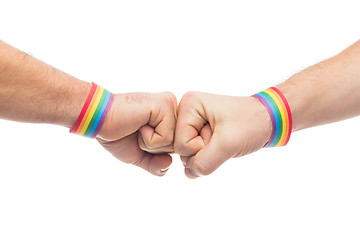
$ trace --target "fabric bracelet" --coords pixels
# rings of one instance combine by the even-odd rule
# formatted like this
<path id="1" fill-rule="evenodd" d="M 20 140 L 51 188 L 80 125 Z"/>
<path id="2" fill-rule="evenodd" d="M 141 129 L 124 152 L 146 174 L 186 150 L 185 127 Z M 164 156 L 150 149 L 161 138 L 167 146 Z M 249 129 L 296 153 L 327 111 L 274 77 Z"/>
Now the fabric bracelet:
<path id="1" fill-rule="evenodd" d="M 270 147 L 285 146 L 288 142 L 290 138 L 292 130 L 292 117 L 290 107 L 284 95 L 280 91 L 280 90 L 275 87 L 271 87 L 252 96 L 259 100 L 266 108 L 270 116 L 272 123 L 272 132 L 271 136 L 269 140 L 264 147 Z"/>
<path id="2" fill-rule="evenodd" d="M 91 138 L 95 138 L 104 122 L 106 117 L 115 96 L 110 92 L 94 83 L 93 83 L 89 94 L 86 100 L 77 120 L 74 126 L 69 132 L 72 133 L 84 136 Z"/>

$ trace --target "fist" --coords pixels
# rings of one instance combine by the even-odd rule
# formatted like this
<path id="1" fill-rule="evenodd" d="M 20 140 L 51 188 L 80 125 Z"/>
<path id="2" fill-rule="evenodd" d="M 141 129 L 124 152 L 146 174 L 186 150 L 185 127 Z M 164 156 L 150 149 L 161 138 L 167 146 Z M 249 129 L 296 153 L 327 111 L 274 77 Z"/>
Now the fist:
<path id="1" fill-rule="evenodd" d="M 184 95 L 178 107 L 178 119 L 176 127 L 174 148 L 176 153 L 180 155 L 184 166 L 186 176 L 190 178 L 194 178 L 212 173 L 222 164 L 229 159 L 235 157 L 240 157 L 258 150 L 264 146 L 270 138 L 272 125 L 270 117 L 267 112 L 266 108 L 256 99 L 252 97 L 239 97 L 227 96 L 198 92 L 189 92 Z"/>
<path id="2" fill-rule="evenodd" d="M 163 176 L 171 164 L 172 159 L 169 153 L 173 152 L 173 143 L 176 120 L 176 115 L 177 103 L 176 98 L 172 93 L 167 92 L 163 93 L 133 93 L 119 94 L 115 95 L 113 103 L 97 138 L 100 144 L 114 156 L 124 162 L 138 166 L 157 176 Z"/>

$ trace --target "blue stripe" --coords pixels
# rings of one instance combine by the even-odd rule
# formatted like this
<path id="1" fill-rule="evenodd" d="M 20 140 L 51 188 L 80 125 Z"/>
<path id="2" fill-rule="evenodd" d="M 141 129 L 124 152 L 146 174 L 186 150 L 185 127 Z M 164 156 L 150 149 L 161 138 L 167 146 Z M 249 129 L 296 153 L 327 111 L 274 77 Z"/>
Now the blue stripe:
<path id="1" fill-rule="evenodd" d="M 107 95 L 106 96 L 105 100 L 103 104 L 95 121 L 93 125 L 91 130 L 87 136 L 87 137 L 91 137 L 95 131 L 99 123 L 108 103 L 111 96 L 111 93 L 109 91 L 105 90 Z"/>

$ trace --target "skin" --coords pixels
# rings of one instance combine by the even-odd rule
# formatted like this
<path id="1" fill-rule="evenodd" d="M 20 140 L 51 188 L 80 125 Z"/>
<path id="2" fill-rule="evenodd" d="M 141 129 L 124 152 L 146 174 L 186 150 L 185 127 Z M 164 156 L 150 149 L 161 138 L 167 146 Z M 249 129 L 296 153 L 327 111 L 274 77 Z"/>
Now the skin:
<path id="1" fill-rule="evenodd" d="M 261 149 L 267 142 L 271 135 L 271 119 L 265 107 L 256 99 L 252 97 L 241 97 L 227 96 L 198 92 L 189 92 L 184 95 L 179 105 L 178 118 L 176 129 L 175 148 L 175 152 L 179 154 L 184 165 L 186 176 L 192 179 L 201 176 L 210 174 L 226 161 L 231 158 L 243 156 Z"/>
<path id="2" fill-rule="evenodd" d="M 136 93 L 116 94 L 108 115 L 97 137 L 97 141 L 117 158 L 127 163 L 137 165 L 155 175 L 161 176 L 165 174 L 172 161 L 170 154 L 174 150 L 179 154 L 184 165 L 186 177 L 193 178 L 210 174 L 230 158 L 240 157 L 259 150 L 268 142 L 272 129 L 271 121 L 267 110 L 257 99 L 250 97 L 225 96 L 199 92 L 189 92 L 184 95 L 178 107 L 175 96 L 169 92 L 152 94 L 148 93 Z M 91 84 L 66 74 L 0 41 L 0 118 L 16 121 L 38 123 L 50 123 L 72 128 L 91 88 Z M 360 67 L 360 41 L 334 57 L 321 62 L 298 73 L 277 87 L 285 96 L 291 108 L 293 119 L 293 131 L 342 120 L 360 115 Z"/>
<path id="3" fill-rule="evenodd" d="M 91 83 L 79 80 L 28 55 L 1 41 L 0 42 L 0 118 L 14 121 L 36 123 L 46 123 L 59 125 L 69 128 L 73 127 L 91 88 Z M 175 127 L 177 102 L 175 97 L 172 93 L 166 92 L 164 93 L 135 93 L 115 94 L 113 103 L 102 127 L 96 139 L 100 144 L 114 156 L 124 162 L 138 166 L 157 176 L 163 176 L 173 160 L 169 154 L 173 151 L 173 142 Z"/>
<path id="4" fill-rule="evenodd" d="M 198 92 L 191 92 L 184 95 L 179 105 L 174 148 L 176 153 L 180 155 L 185 168 L 186 176 L 193 179 L 205 175 L 209 175 L 230 158 L 240 157 L 261 149 L 269 140 L 272 129 L 270 117 L 265 107 L 255 97 L 242 97 L 224 96 Z M 342 120 L 360 115 L 360 67 L 360 40 L 347 49 L 335 56 L 299 72 L 277 87 L 285 96 L 291 108 L 293 119 L 293 132 L 303 129 Z"/>

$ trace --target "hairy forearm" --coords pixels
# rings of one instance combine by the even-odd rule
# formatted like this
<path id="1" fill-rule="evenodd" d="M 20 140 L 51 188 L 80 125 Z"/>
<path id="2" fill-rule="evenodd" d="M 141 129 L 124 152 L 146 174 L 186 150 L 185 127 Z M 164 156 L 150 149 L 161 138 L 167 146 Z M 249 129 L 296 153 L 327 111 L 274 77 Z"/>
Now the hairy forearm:
<path id="1" fill-rule="evenodd" d="M 38 123 L 47 123 L 56 124 L 71 128 L 73 126 L 91 87 L 89 83 L 81 81 L 42 62 L 29 55 L 18 50 L 0 41 L 0 118 L 16 121 Z"/>
<path id="2" fill-rule="evenodd" d="M 298 73 L 293 76 L 288 80 L 277 87 L 283 92 L 287 99 L 291 108 L 293 116 L 293 130 L 295 131 L 319 125 L 338 121 L 360 115 L 360 46 L 360 41 L 359 41 L 336 56 L 321 62 Z"/>

